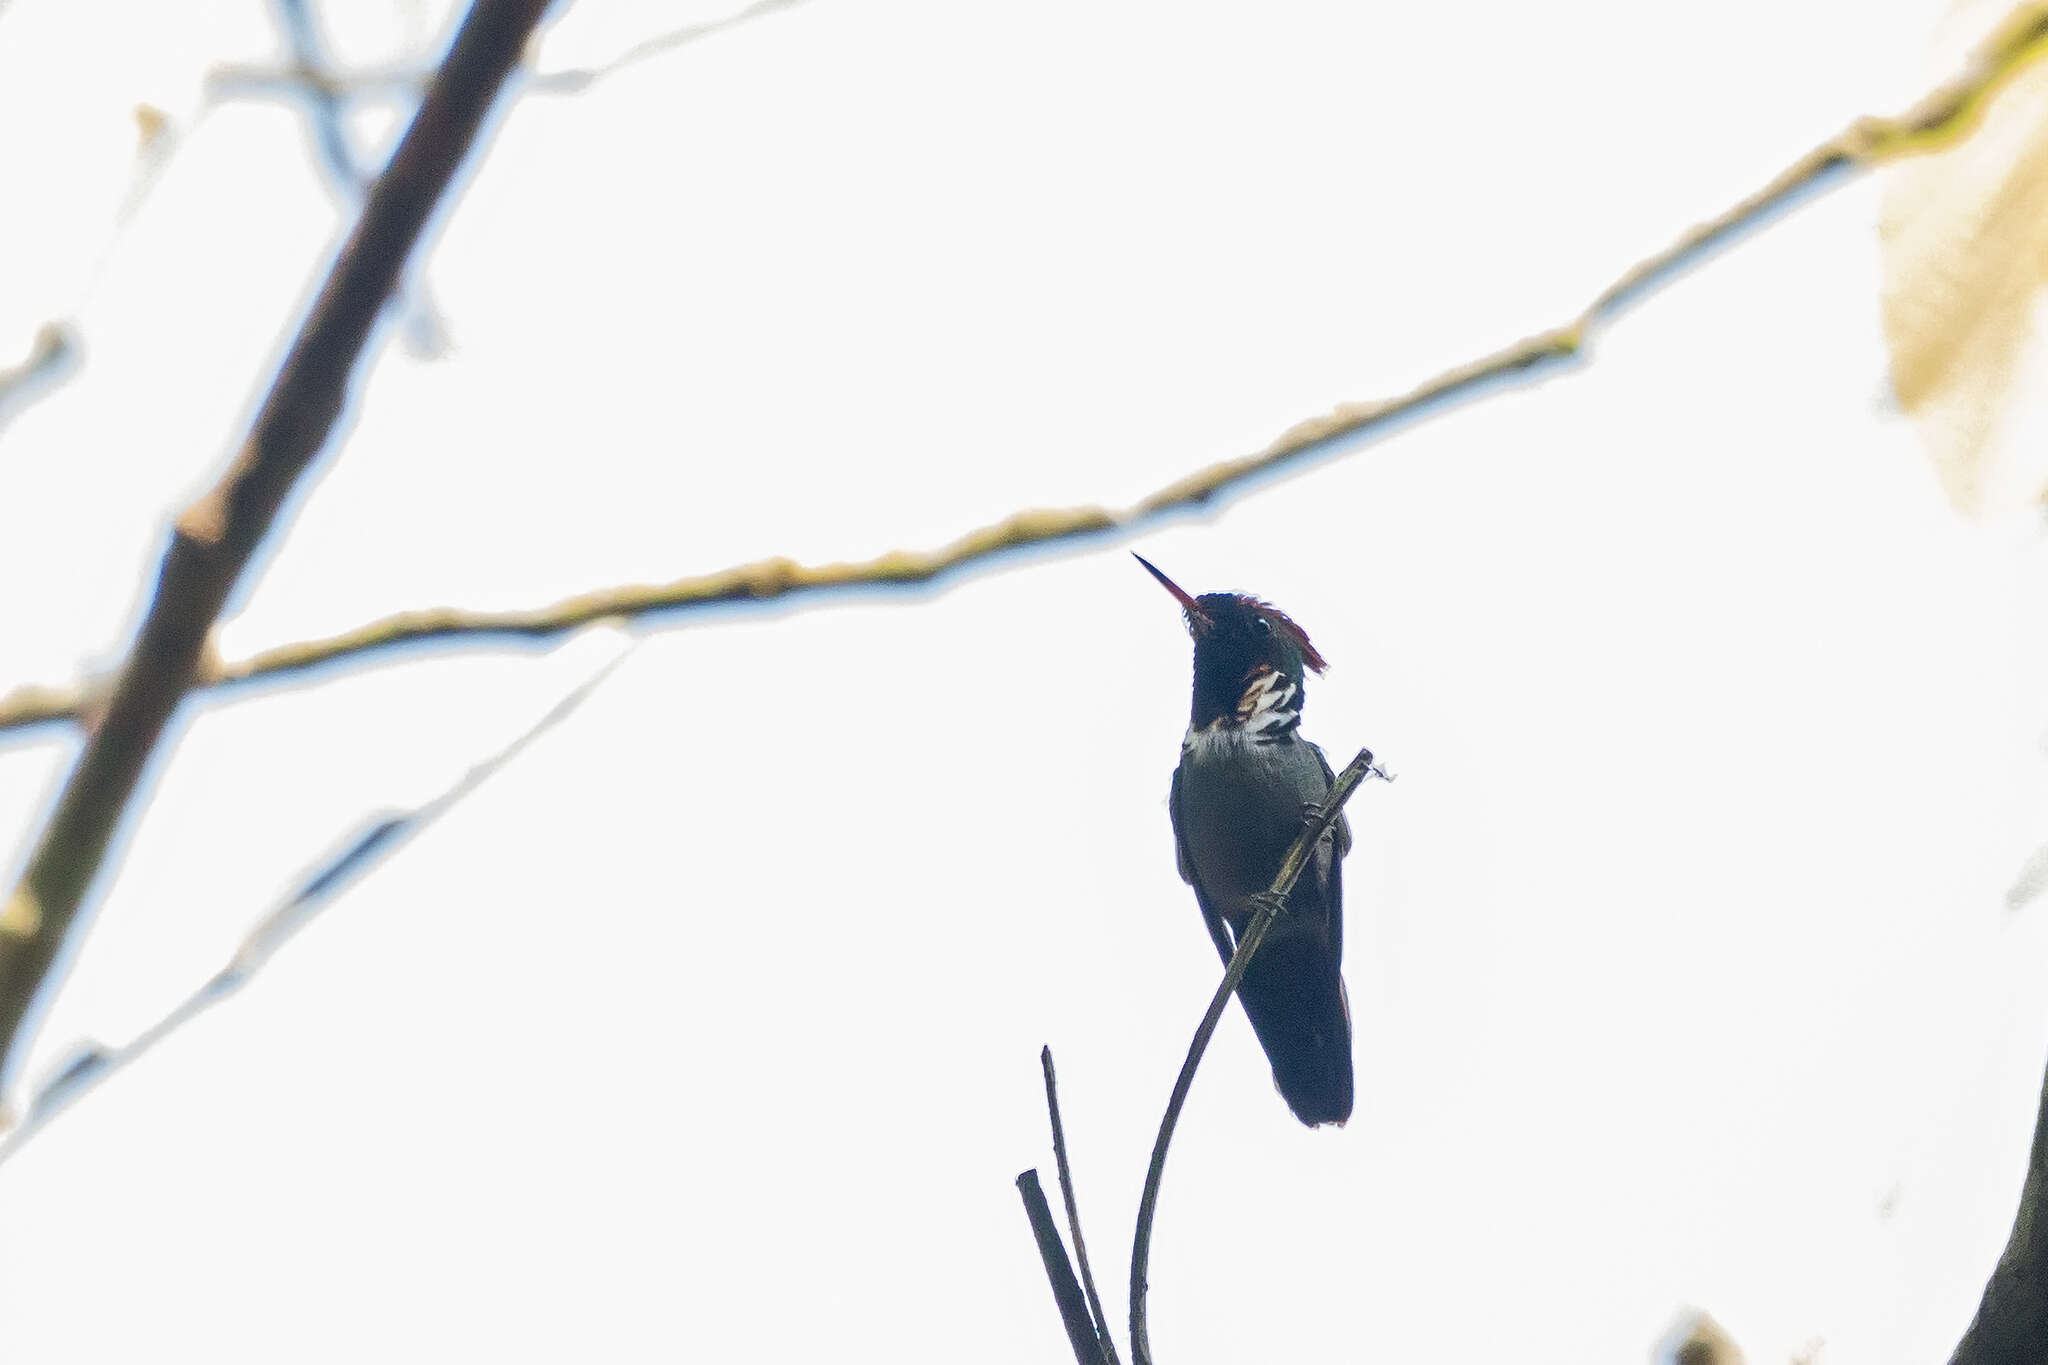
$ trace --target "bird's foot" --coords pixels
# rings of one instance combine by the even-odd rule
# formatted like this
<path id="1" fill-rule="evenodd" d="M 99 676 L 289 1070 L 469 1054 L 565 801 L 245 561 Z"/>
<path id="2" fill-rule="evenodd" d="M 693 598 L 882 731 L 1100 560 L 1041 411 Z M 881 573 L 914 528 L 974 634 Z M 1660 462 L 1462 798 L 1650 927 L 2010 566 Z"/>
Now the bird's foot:
<path id="1" fill-rule="evenodd" d="M 1301 812 L 1302 823 L 1305 829 L 1314 829 L 1323 818 L 1324 814 L 1324 808 L 1320 802 L 1303 802 Z"/>
<path id="2" fill-rule="evenodd" d="M 1277 918 L 1286 913 L 1286 898 L 1268 890 L 1255 893 L 1247 898 L 1247 903 L 1254 912 L 1265 911 Z"/>

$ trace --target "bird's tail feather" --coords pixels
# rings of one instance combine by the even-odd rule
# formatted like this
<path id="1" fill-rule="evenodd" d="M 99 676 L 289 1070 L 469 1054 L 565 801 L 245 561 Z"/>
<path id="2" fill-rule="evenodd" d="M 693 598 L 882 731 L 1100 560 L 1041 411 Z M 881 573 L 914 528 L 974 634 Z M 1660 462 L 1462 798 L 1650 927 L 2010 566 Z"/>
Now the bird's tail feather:
<path id="1" fill-rule="evenodd" d="M 1353 1111 L 1353 1072 L 1348 1007 L 1337 955 L 1316 935 L 1268 937 L 1253 958 L 1237 993 L 1271 1065 L 1276 1086 L 1296 1117 L 1309 1126 L 1344 1123 Z"/>

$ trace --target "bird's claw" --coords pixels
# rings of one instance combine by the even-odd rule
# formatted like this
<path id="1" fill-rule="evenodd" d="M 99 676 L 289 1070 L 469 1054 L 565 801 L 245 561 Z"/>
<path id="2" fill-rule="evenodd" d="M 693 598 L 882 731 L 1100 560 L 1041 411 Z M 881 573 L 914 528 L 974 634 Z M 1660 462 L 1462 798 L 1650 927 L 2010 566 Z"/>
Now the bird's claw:
<path id="1" fill-rule="evenodd" d="M 1276 918 L 1284 914 L 1286 910 L 1285 898 L 1268 890 L 1255 893 L 1248 898 L 1248 903 L 1254 911 L 1266 911 Z"/>

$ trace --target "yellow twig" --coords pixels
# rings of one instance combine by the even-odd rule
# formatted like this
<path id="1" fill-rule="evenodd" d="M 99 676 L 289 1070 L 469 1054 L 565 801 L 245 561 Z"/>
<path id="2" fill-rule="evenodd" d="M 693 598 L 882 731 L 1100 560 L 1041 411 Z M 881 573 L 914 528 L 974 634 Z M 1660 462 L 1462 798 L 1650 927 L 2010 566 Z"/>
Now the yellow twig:
<path id="1" fill-rule="evenodd" d="M 1123 532 L 1238 492 L 1249 480 L 1291 467 L 1340 439 L 1358 437 L 1447 401 L 1473 396 L 1486 384 L 1524 382 L 1542 367 L 1577 359 L 1600 327 L 1734 235 L 1842 174 L 1951 145 L 1971 132 L 1988 101 L 2018 70 L 2048 51 L 2048 3 L 2016 9 L 1959 73 L 1896 116 L 1860 118 L 1788 165 L 1759 189 L 1623 272 L 1574 319 L 1450 369 L 1398 396 L 1346 404 L 1293 425 L 1260 451 L 1194 471 L 1123 509 L 1092 506 L 1021 511 L 931 550 L 897 550 L 863 561 L 812 566 L 777 557 L 665 583 L 602 588 L 528 610 L 482 611 L 447 607 L 397 613 L 330 637 L 286 644 L 201 670 L 192 686 L 202 689 L 286 675 L 343 660 L 430 641 L 554 636 L 607 617 L 683 612 L 721 604 L 779 599 L 850 587 L 925 584 L 1008 551 Z M 24 687 L 0 697 L 0 732 L 89 715 L 94 683 Z"/>

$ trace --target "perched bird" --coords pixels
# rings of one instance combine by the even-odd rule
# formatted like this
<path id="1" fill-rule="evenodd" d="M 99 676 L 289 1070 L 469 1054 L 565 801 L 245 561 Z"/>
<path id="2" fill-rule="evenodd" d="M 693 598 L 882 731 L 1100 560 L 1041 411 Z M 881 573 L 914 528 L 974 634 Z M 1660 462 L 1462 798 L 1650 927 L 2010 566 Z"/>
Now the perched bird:
<path id="1" fill-rule="evenodd" d="M 1252 899 L 1270 887 L 1288 850 L 1333 786 L 1333 772 L 1319 748 L 1299 735 L 1306 673 L 1327 667 L 1303 630 L 1282 612 L 1249 596 L 1221 592 L 1192 597 L 1140 556 L 1138 562 L 1180 602 L 1194 643 L 1193 709 L 1169 797 L 1180 875 L 1192 886 L 1212 940 L 1227 966 L 1256 909 Z M 1279 916 L 1254 955 L 1236 993 L 1272 1066 L 1276 1087 L 1297 1118 L 1307 1125 L 1343 1124 L 1353 1112 L 1353 1081 L 1348 1003 L 1341 974 L 1342 924 L 1340 861 L 1352 844 L 1348 824 L 1341 816 L 1321 839 Z"/>

